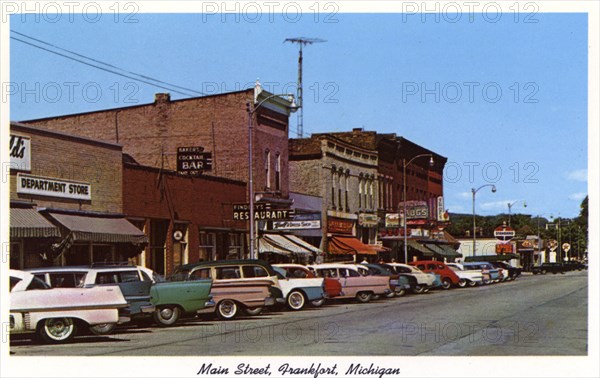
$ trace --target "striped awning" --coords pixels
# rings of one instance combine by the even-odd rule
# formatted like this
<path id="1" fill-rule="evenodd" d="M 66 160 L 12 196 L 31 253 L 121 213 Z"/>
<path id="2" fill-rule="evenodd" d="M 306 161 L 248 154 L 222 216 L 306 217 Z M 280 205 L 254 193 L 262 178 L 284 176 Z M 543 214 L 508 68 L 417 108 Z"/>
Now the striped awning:
<path id="1" fill-rule="evenodd" d="M 100 243 L 128 243 L 136 245 L 148 244 L 148 238 L 144 233 L 125 218 L 107 217 L 54 213 L 49 213 L 49 215 L 68 230 L 68 236 L 73 242 L 78 241 L 88 241 Z"/>
<path id="2" fill-rule="evenodd" d="M 60 233 L 57 227 L 55 226 L 41 215 L 38 211 L 32 208 L 10 208 L 10 238 L 45 238 L 60 237 Z"/>
<path id="3" fill-rule="evenodd" d="M 434 255 L 433 251 L 427 248 L 419 243 L 415 240 L 411 239 L 408 239 L 408 246 L 414 249 L 423 254 L 424 257 L 430 257 L 434 256 Z"/>
<path id="4" fill-rule="evenodd" d="M 438 246 L 443 250 L 445 251 L 447 257 L 454 257 L 452 258 L 460 257 L 463 255 L 459 253 L 451 246 L 446 244 L 439 244 Z"/>
<path id="5" fill-rule="evenodd" d="M 265 234 L 262 238 L 267 240 L 270 244 L 287 251 L 290 253 L 297 254 L 312 255 L 311 251 L 295 243 L 289 239 L 285 236 L 277 234 Z"/>
<path id="6" fill-rule="evenodd" d="M 266 253 L 273 253 L 282 255 L 290 257 L 292 254 L 292 252 L 280 246 L 275 243 L 273 243 L 268 239 L 264 237 L 259 238 L 258 241 L 259 254 Z"/>
<path id="7" fill-rule="evenodd" d="M 306 250 L 316 254 L 320 254 L 322 251 L 318 248 L 305 241 L 298 237 L 294 235 L 283 235 L 285 238 L 296 244 L 300 246 Z"/>

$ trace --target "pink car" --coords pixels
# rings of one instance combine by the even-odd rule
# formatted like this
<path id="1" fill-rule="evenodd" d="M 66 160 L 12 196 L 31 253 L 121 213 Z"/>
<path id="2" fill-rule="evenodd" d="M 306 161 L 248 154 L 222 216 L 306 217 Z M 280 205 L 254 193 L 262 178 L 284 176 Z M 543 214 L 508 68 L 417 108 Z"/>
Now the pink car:
<path id="1" fill-rule="evenodd" d="M 362 303 L 366 303 L 370 301 L 373 296 L 386 295 L 392 292 L 389 282 L 389 277 L 385 276 L 366 276 L 361 273 L 356 265 L 352 264 L 329 263 L 325 264 L 312 265 L 307 267 L 318 277 L 338 279 L 342 287 L 342 295 L 335 298 L 355 298 Z"/>

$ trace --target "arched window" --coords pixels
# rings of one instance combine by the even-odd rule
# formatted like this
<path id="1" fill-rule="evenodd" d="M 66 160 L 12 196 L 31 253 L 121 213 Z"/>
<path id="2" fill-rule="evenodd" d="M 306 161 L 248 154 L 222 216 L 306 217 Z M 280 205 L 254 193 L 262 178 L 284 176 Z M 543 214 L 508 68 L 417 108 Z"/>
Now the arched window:
<path id="1" fill-rule="evenodd" d="M 281 188 L 281 157 L 279 152 L 276 153 L 275 164 L 275 190 L 280 192 Z"/>

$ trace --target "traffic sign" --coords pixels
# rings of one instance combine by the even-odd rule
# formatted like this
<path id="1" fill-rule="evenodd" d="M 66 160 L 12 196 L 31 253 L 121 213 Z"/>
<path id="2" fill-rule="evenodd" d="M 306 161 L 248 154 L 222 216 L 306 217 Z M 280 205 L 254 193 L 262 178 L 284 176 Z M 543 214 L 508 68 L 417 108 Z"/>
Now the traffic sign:
<path id="1" fill-rule="evenodd" d="M 514 237 L 516 233 L 515 230 L 508 226 L 503 225 L 496 228 L 494 232 L 494 235 L 498 240 L 503 241 L 509 241 Z"/>

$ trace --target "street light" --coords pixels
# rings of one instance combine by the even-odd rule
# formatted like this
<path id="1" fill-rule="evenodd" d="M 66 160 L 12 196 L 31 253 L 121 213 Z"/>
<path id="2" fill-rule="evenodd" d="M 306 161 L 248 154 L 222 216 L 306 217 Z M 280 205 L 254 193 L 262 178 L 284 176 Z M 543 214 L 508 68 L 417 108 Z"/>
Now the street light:
<path id="1" fill-rule="evenodd" d="M 254 259 L 256 254 L 254 210 L 254 204 L 255 200 L 254 196 L 253 179 L 253 125 L 252 118 L 254 114 L 266 101 L 276 97 L 287 97 L 287 100 L 291 103 L 289 107 L 290 111 L 294 112 L 299 108 L 296 104 L 294 94 L 291 94 L 273 94 L 268 96 L 256 104 L 249 102 L 246 103 L 248 118 L 248 182 L 249 204 L 249 215 L 250 225 L 249 229 L 250 235 L 250 258 Z"/>
<path id="2" fill-rule="evenodd" d="M 471 189 L 472 193 L 472 197 L 473 219 L 473 256 L 477 255 L 476 254 L 476 226 L 475 207 L 475 197 L 477 192 L 481 189 L 485 187 L 490 186 L 493 188 L 491 190 L 493 194 L 497 191 L 495 185 L 491 184 L 486 184 L 476 189 L 474 188 Z"/>
<path id="3" fill-rule="evenodd" d="M 518 200 L 511 203 L 507 203 L 508 207 L 508 216 L 509 216 L 508 221 L 508 225 L 510 228 L 511 224 L 511 210 L 512 206 L 516 204 L 518 202 L 520 202 L 520 200 Z M 523 199 L 523 207 L 527 207 L 527 205 L 525 201 Z"/>
<path id="4" fill-rule="evenodd" d="M 404 232 L 404 262 L 408 264 L 407 255 L 407 213 L 406 204 L 407 200 L 406 195 L 407 197 L 406 190 L 406 167 L 412 163 L 416 159 L 422 157 L 430 157 L 429 164 L 430 168 L 434 165 L 433 154 L 420 154 L 415 156 L 407 162 L 403 157 L 403 210 Z"/>

